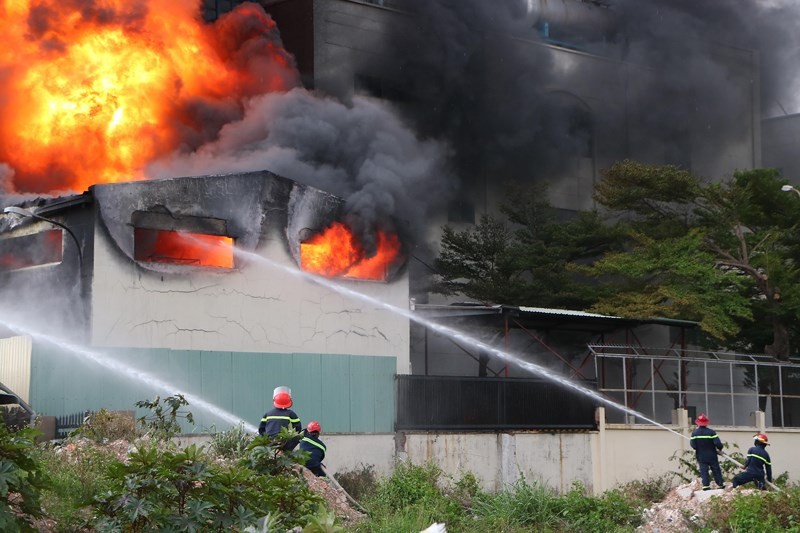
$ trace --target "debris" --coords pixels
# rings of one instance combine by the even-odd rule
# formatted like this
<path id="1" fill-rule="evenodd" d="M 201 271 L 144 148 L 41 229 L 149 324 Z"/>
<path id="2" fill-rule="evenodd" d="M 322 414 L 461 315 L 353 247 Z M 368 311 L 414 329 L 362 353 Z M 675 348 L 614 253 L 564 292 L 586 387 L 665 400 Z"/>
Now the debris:
<path id="1" fill-rule="evenodd" d="M 732 500 L 736 494 L 745 494 L 757 492 L 753 489 L 719 489 L 704 491 L 698 479 L 690 483 L 680 485 L 671 489 L 662 501 L 654 504 L 643 512 L 644 524 L 636 530 L 645 533 L 688 532 L 693 531 L 702 526 L 703 516 L 712 498 L 721 498 L 725 500 Z"/>
<path id="2" fill-rule="evenodd" d="M 366 515 L 353 507 L 349 501 L 348 494 L 333 480 L 322 477 L 318 477 L 309 470 L 298 465 L 297 468 L 301 469 L 303 475 L 310 489 L 315 492 L 323 496 L 327 503 L 329 508 L 342 521 L 342 525 L 347 528 L 359 522 L 364 519 Z"/>

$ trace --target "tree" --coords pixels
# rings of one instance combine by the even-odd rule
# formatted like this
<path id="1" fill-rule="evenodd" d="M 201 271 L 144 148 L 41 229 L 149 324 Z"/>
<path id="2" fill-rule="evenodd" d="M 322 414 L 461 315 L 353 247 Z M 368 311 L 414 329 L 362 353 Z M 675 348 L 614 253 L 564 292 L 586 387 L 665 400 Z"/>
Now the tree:
<path id="1" fill-rule="evenodd" d="M 499 215 L 484 215 L 474 227 L 460 231 L 444 226 L 440 256 L 436 259 L 437 278 L 435 291 L 444 294 L 460 294 L 482 302 L 576 309 L 584 307 L 597 299 L 597 292 L 603 290 L 602 286 L 582 280 L 576 274 L 565 271 L 565 266 L 571 262 L 580 262 L 612 249 L 619 236 L 615 227 L 604 224 L 597 212 L 583 212 L 568 220 L 559 220 L 558 211 L 548 203 L 546 189 L 540 185 L 528 188 L 511 187 Z"/>
<path id="2" fill-rule="evenodd" d="M 592 276 L 615 288 L 614 297 L 603 297 L 591 308 L 596 311 L 631 316 L 660 316 L 697 320 L 708 333 L 748 351 L 763 351 L 781 359 L 788 359 L 792 341 L 800 332 L 797 316 L 800 309 L 800 237 L 797 232 L 800 221 L 800 199 L 781 191 L 781 186 L 787 182 L 773 169 L 761 169 L 736 172 L 729 181 L 705 183 L 688 171 L 672 166 L 653 166 L 626 160 L 611 166 L 596 187 L 595 199 L 617 217 L 615 224 L 629 236 L 626 250 L 608 254 L 591 265 L 572 265 L 573 270 Z"/>

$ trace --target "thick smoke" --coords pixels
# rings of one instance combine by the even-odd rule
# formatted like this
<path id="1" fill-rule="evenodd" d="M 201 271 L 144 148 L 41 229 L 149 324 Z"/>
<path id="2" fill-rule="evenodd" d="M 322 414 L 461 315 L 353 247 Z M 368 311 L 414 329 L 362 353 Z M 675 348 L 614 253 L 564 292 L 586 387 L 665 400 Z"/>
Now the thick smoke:
<path id="1" fill-rule="evenodd" d="M 726 87 L 731 83 L 719 72 L 724 64 L 721 60 L 719 45 L 723 44 L 755 51 L 754 61 L 760 63 L 762 110 L 766 116 L 774 114 L 782 107 L 796 113 L 800 102 L 795 94 L 798 82 L 795 64 L 798 46 L 797 24 L 800 20 L 800 4 L 792 0 L 742 0 L 735 2 L 720 0 L 695 1 L 691 0 L 614 0 L 614 10 L 620 14 L 619 38 L 630 45 L 630 60 L 641 58 L 652 64 L 661 66 L 666 73 L 665 83 L 680 87 L 695 87 L 699 93 L 723 98 L 714 108 L 724 110 Z M 668 76 L 686 73 L 684 81 Z"/>
<path id="2" fill-rule="evenodd" d="M 360 236 L 368 252 L 372 250 L 375 227 L 402 233 L 407 237 L 419 230 L 428 209 L 446 199 L 448 186 L 444 147 L 435 141 L 422 141 L 385 105 L 374 99 L 355 97 L 349 105 L 299 89 L 295 89 L 286 93 L 275 93 L 255 98 L 248 103 L 243 120 L 228 124 L 220 131 L 219 138 L 190 153 L 181 154 L 153 163 L 148 170 L 148 175 L 159 178 L 192 175 L 221 174 L 265 169 L 345 198 L 349 224 Z"/>
<path id="3" fill-rule="evenodd" d="M 765 112 L 774 112 L 777 103 L 796 105 L 794 95 L 779 92 L 796 85 L 793 57 L 797 47 L 798 2 L 776 0 L 618 0 L 596 1 L 566 0 L 405 0 L 415 14 L 409 23 L 391 30 L 371 69 L 423 102 L 422 106 L 405 108 L 420 131 L 452 143 L 462 178 L 483 174 L 520 179 L 557 175 L 572 156 L 586 150 L 587 130 L 606 135 L 604 156 L 614 159 L 657 153 L 669 162 L 684 163 L 679 157 L 689 140 L 689 129 L 735 138 L 748 130 L 746 106 L 760 90 Z M 549 42 L 608 57 L 609 67 L 571 69 L 569 64 L 531 43 Z M 631 87 L 615 87 L 607 72 L 619 61 L 641 69 L 645 76 L 630 76 Z M 749 54 L 740 50 L 732 58 L 730 46 L 761 51 L 750 56 L 756 76 L 743 78 L 741 63 Z M 592 122 L 599 117 L 593 106 L 614 99 L 626 108 L 602 112 L 603 125 Z M 566 92 L 582 100 L 563 97 Z"/>

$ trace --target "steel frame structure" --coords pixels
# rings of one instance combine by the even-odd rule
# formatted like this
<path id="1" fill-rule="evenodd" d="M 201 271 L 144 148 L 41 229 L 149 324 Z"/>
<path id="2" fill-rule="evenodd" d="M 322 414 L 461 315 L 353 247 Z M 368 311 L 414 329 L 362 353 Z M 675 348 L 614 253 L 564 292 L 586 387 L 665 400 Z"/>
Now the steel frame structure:
<path id="1" fill-rule="evenodd" d="M 588 348 L 594 359 L 598 380 L 598 391 L 609 397 L 622 396 L 624 407 L 641 411 L 641 400 L 647 394 L 651 400 L 650 409 L 655 416 L 657 395 L 677 395 L 681 407 L 687 408 L 689 394 L 703 396 L 704 412 L 709 412 L 711 398 L 729 398 L 732 420 L 736 420 L 736 398 L 752 398 L 753 410 L 763 410 L 759 399 L 770 398 L 779 404 L 779 420 L 773 420 L 773 425 L 786 427 L 787 400 L 797 400 L 800 406 L 800 394 L 794 394 L 784 391 L 784 381 L 790 371 L 800 373 L 800 360 L 779 361 L 769 356 L 720 351 L 707 351 L 678 348 L 661 349 L 619 344 L 590 344 Z M 715 366 L 728 368 L 728 391 L 709 390 L 709 367 Z M 609 378 L 605 364 L 607 360 L 620 360 L 622 387 L 608 386 Z M 703 390 L 696 390 L 689 387 L 685 378 L 688 364 L 703 369 L 702 380 Z M 634 386 L 631 377 L 631 369 L 635 365 L 640 368 L 643 361 L 649 368 L 649 377 L 642 386 Z M 661 370 L 665 363 L 674 363 L 679 370 L 681 378 L 676 380 L 674 384 L 668 384 Z M 752 385 L 734 384 L 734 369 L 752 369 Z M 759 391 L 760 376 L 777 375 L 777 390 Z M 664 388 L 656 385 L 659 379 Z"/>

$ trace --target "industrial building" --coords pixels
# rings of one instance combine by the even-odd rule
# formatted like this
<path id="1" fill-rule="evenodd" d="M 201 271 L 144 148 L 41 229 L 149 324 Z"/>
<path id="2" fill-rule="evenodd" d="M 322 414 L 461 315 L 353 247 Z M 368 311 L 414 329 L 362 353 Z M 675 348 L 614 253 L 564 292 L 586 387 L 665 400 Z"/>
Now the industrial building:
<path id="1" fill-rule="evenodd" d="M 710 177 L 763 164 L 758 54 L 753 50 L 716 43 L 698 43 L 726 78 L 725 114 L 739 118 L 735 131 L 717 114 L 698 112 L 695 104 L 715 94 L 687 96 L 661 84 L 664 66 L 644 60 L 615 37 L 613 1 L 531 1 L 514 33 L 489 32 L 469 36 L 481 47 L 465 70 L 481 72 L 475 111 L 493 106 L 492 85 L 529 87 L 537 106 L 515 118 L 531 121 L 531 137 L 512 138 L 490 118 L 462 125 L 470 138 L 452 137 L 461 187 L 429 221 L 419 249 L 402 244 L 376 277 L 340 272 L 322 279 L 308 276 L 302 248 L 343 218 L 346 200 L 270 169 L 133 182 L 99 183 L 80 194 L 21 200 L 0 217 L 0 321 L 9 329 L 0 341 L 0 382 L 38 413 L 62 419 L 102 407 L 127 411 L 137 400 L 181 392 L 189 395 L 197 435 L 229 427 L 233 419 L 255 425 L 270 404 L 274 386 L 290 385 L 302 421 L 322 421 L 333 472 L 370 464 L 383 474 L 398 460 L 435 461 L 450 475 L 473 469 L 487 488 L 502 488 L 524 476 L 566 491 L 575 480 L 597 492 L 626 481 L 675 469 L 667 461 L 672 451 L 689 447 L 685 437 L 695 414 L 707 412 L 725 439 L 745 445 L 754 429 L 782 432 L 771 440 L 788 471 L 800 403 L 797 363 L 774 364 L 757 356 L 701 352 L 693 345 L 694 324 L 688 321 L 610 317 L 575 311 L 457 302 L 429 293 L 423 280 L 444 223 L 464 228 L 501 204 L 506 181 L 548 182 L 552 203 L 566 214 L 593 207 L 592 187 L 604 167 L 624 158 L 679 164 Z M 265 0 L 260 3 L 277 24 L 305 87 L 343 100 L 366 94 L 389 103 L 412 125 L 433 135 L 442 124 L 425 122 L 440 110 L 441 95 L 421 82 L 437 64 L 445 72 L 446 59 L 418 65 L 392 47 L 425 29 L 402 0 Z M 747 384 L 758 371 L 776 372 L 785 387 L 766 399 Z M 205 20 L 217 20 L 242 2 L 203 0 Z M 521 57 L 532 70 L 517 79 L 506 66 Z M 669 101 L 670 111 L 652 109 L 654 87 Z M 202 399 L 219 410 L 192 407 L 191 398 Z M 554 383 L 550 374 L 566 377 L 577 389 Z M 669 437 L 651 421 L 675 429 Z M 192 236 L 177 243 L 171 240 L 176 232 Z"/>

